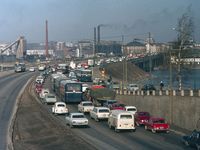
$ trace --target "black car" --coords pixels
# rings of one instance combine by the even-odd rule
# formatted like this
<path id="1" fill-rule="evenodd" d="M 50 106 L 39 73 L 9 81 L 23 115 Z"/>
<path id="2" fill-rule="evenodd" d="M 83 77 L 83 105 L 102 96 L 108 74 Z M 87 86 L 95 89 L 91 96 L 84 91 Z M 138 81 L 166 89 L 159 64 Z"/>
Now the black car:
<path id="1" fill-rule="evenodd" d="M 156 90 L 156 89 L 153 84 L 145 84 L 142 88 L 141 90 L 146 91 L 150 91 L 151 92 Z"/>
<path id="2" fill-rule="evenodd" d="M 187 146 L 195 147 L 197 150 L 200 150 L 200 131 L 195 130 L 190 134 L 192 135 L 187 135 L 182 137 L 182 142 Z"/>

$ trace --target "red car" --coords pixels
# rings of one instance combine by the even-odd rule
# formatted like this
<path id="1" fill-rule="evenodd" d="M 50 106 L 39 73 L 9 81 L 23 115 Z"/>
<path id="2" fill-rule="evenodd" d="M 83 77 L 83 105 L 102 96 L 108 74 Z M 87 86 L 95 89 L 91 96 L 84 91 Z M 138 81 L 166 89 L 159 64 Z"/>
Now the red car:
<path id="1" fill-rule="evenodd" d="M 35 92 L 38 94 L 41 92 L 43 88 L 42 84 L 36 84 L 35 87 Z"/>
<path id="2" fill-rule="evenodd" d="M 124 106 L 125 108 L 125 105 L 123 104 L 115 103 L 111 105 L 110 106 L 110 110 L 125 110 Z"/>
<path id="3" fill-rule="evenodd" d="M 147 122 L 148 122 L 150 117 L 150 113 L 148 112 L 136 112 L 135 115 L 135 122 L 137 126 L 143 125 Z"/>
<path id="4" fill-rule="evenodd" d="M 166 122 L 164 118 L 152 117 L 150 117 L 149 121 L 144 124 L 145 126 L 145 130 L 150 130 L 153 132 L 151 133 L 156 133 L 158 131 L 163 131 L 167 133 L 169 133 L 169 124 L 167 123 Z"/>

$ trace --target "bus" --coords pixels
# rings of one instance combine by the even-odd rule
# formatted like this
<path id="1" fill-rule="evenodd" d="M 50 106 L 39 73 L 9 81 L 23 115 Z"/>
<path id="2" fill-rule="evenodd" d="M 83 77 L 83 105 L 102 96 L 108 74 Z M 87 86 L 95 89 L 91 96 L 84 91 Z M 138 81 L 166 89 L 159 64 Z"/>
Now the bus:
<path id="1" fill-rule="evenodd" d="M 66 103 L 78 103 L 82 101 L 82 83 L 74 81 L 64 80 L 63 79 L 60 83 L 60 92 L 59 92 L 61 100 Z"/>
<path id="2" fill-rule="evenodd" d="M 24 63 L 16 63 L 15 66 L 15 72 L 25 72 L 26 71 L 26 67 Z"/>
<path id="3" fill-rule="evenodd" d="M 86 69 L 78 69 L 75 71 L 78 81 L 85 82 L 92 82 L 92 70 Z"/>

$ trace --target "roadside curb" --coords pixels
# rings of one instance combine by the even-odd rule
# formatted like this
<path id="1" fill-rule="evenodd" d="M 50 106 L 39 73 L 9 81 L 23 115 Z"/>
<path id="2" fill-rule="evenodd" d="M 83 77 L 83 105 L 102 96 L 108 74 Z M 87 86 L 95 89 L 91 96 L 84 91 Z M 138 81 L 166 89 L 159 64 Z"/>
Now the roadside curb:
<path id="1" fill-rule="evenodd" d="M 14 128 L 14 123 L 16 118 L 16 114 L 18 109 L 18 106 L 20 102 L 20 100 L 22 96 L 25 89 L 32 79 L 31 77 L 27 82 L 22 88 L 19 93 L 16 99 L 14 106 L 13 111 L 10 118 L 9 122 L 9 126 L 7 132 L 7 150 L 14 150 L 13 143 L 13 133 L 14 129 L 13 126 Z"/>

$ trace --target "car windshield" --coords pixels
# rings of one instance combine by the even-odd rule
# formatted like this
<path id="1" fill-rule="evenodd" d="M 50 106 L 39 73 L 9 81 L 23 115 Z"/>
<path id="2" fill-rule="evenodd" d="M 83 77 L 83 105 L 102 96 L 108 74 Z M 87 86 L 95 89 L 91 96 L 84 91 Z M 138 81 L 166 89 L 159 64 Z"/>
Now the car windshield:
<path id="1" fill-rule="evenodd" d="M 120 119 L 132 119 L 132 115 L 120 115 Z"/>
<path id="2" fill-rule="evenodd" d="M 85 118 L 84 115 L 73 115 L 72 118 Z"/>
<path id="3" fill-rule="evenodd" d="M 83 106 L 92 106 L 92 103 L 83 103 Z"/>
<path id="4" fill-rule="evenodd" d="M 99 109 L 99 113 L 103 113 L 108 112 L 109 114 L 109 110 L 107 109 Z"/>
<path id="5" fill-rule="evenodd" d="M 159 120 L 154 120 L 153 122 L 154 124 L 165 123 L 165 120 L 161 119 Z"/>

